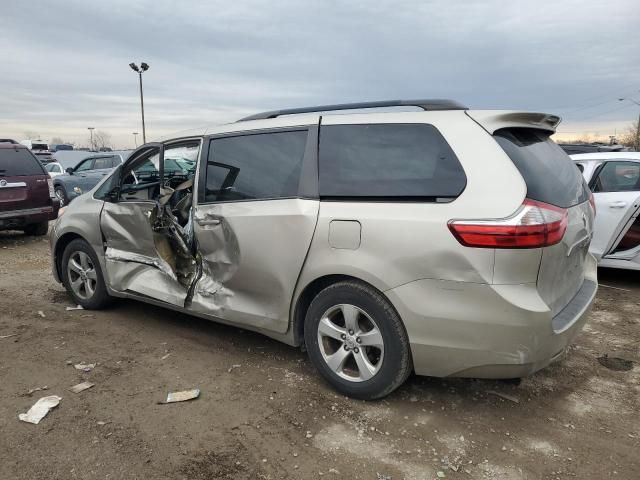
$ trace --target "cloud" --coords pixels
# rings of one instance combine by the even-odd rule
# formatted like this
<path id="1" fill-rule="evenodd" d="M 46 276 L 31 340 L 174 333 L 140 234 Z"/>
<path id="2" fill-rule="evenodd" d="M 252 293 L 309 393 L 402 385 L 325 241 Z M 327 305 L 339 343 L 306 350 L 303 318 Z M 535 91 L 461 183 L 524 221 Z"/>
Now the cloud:
<path id="1" fill-rule="evenodd" d="M 637 0 L 538 2 L 490 0 L 469 2 L 415 1 L 237 1 L 186 2 L 118 0 L 106 2 L 32 2 L 30 8 L 15 0 L 4 6 L 0 39 L 4 51 L 0 90 L 0 132 L 22 138 L 24 130 L 36 130 L 44 137 L 63 136 L 82 143 L 88 125 L 110 132 L 122 146 L 133 143 L 131 132 L 140 130 L 138 80 L 127 64 L 146 60 L 152 67 L 143 75 L 148 139 L 197 126 L 230 121 L 256 111 L 293 106 L 392 98 L 455 98 L 475 108 L 511 108 L 550 111 L 564 116 L 567 129 L 577 129 L 584 121 L 619 122 L 631 120 L 635 111 L 617 102 L 617 98 L 640 90 L 640 64 L 635 61 L 640 40 L 640 5 Z"/>

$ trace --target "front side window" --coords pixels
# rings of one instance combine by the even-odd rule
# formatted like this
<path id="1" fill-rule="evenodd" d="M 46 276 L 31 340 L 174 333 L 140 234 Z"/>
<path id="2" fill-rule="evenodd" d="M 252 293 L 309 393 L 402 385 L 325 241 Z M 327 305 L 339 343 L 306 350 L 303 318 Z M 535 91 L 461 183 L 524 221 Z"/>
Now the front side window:
<path id="1" fill-rule="evenodd" d="M 592 188 L 594 192 L 613 192 L 636 191 L 640 191 L 640 163 L 623 161 L 610 161 L 603 165 L 592 182 Z"/>
<path id="2" fill-rule="evenodd" d="M 377 198 L 394 199 L 444 201 L 456 198 L 466 187 L 466 176 L 455 154 L 446 141 L 434 126 L 426 124 L 370 124 L 364 125 L 334 125 L 322 126 L 320 130 L 319 163 L 319 191 L 321 197 L 331 198 L 373 199 Z"/>
<path id="3" fill-rule="evenodd" d="M 286 198 L 297 196 L 301 169 L 307 138 L 307 130 L 276 132 L 246 135 L 214 139 L 210 142 L 207 164 L 204 196 L 201 201 L 210 202 Z"/>
<path id="4" fill-rule="evenodd" d="M 88 170 L 92 169 L 93 163 L 94 163 L 94 159 L 87 159 L 83 161 L 75 168 L 75 172 L 79 172 Z"/>

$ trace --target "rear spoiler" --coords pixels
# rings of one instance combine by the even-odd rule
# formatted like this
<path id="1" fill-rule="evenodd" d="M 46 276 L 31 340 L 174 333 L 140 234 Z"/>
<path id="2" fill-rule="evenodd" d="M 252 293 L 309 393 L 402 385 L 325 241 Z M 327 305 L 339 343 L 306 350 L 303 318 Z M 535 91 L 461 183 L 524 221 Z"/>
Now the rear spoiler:
<path id="1" fill-rule="evenodd" d="M 544 113 L 528 112 L 496 110 L 467 110 L 465 113 L 489 133 L 492 134 L 496 131 L 503 128 L 517 127 L 526 128 L 535 128 L 545 130 L 554 133 L 561 120 L 559 116 Z"/>

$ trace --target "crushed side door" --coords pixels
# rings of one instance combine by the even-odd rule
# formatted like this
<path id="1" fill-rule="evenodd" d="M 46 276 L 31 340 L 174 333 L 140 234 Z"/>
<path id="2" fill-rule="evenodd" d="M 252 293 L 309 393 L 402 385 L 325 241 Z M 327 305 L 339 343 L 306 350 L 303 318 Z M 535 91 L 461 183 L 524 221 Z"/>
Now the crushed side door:
<path id="1" fill-rule="evenodd" d="M 198 254 L 202 262 L 202 275 L 196 283 L 188 308 L 195 312 L 211 315 L 230 322 L 284 334 L 289 326 L 289 312 L 294 292 L 315 231 L 319 209 L 317 194 L 317 163 L 318 117 L 317 124 L 276 131 L 260 131 L 249 134 L 225 135 L 212 139 L 206 152 L 204 146 L 198 179 L 198 201 L 194 208 L 193 221 Z M 296 168 L 284 168 L 285 158 L 290 158 L 284 151 L 281 142 L 296 151 Z M 251 190 L 255 182 L 264 182 L 275 188 L 268 193 L 258 188 Z M 229 142 L 223 148 L 219 142 Z M 287 140 L 279 136 L 289 136 Z"/>
<path id="2" fill-rule="evenodd" d="M 195 159 L 193 163 L 193 171 L 189 171 L 185 163 L 191 161 L 186 158 L 179 159 L 184 163 L 179 163 L 174 159 L 166 165 L 164 145 L 158 145 L 139 155 L 132 155 L 132 164 L 141 166 L 136 175 L 133 170 L 123 172 L 126 182 L 119 182 L 116 198 L 105 202 L 101 215 L 101 228 L 104 239 L 107 276 L 111 289 L 122 292 L 132 292 L 146 296 L 177 306 L 184 306 L 192 286 L 200 275 L 200 266 L 193 248 L 190 215 L 190 202 L 195 170 Z M 199 140 L 191 142 L 195 150 L 199 150 Z M 157 157 L 158 166 L 154 168 L 151 159 Z M 169 172 L 168 165 L 174 165 Z"/>

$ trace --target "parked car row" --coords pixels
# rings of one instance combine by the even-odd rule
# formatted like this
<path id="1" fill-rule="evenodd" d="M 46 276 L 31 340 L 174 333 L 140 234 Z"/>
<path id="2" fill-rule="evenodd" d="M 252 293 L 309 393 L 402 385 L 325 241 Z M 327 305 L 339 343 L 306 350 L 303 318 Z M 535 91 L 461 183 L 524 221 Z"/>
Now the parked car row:
<path id="1" fill-rule="evenodd" d="M 46 167 L 53 179 L 54 188 L 55 194 L 60 201 L 61 206 L 65 206 L 78 196 L 90 190 L 115 167 L 121 164 L 128 154 L 128 152 L 113 153 L 105 155 L 98 155 L 90 156 L 79 161 L 71 160 L 67 162 L 62 160 L 50 164 Z"/>

